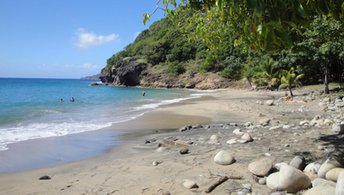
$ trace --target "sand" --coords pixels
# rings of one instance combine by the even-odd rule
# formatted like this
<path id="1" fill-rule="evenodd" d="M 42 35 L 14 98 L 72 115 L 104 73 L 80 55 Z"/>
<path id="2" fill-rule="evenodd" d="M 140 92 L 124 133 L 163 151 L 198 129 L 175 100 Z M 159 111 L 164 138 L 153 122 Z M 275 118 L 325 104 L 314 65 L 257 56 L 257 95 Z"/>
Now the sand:
<path id="1" fill-rule="evenodd" d="M 297 153 L 307 153 L 308 160 L 316 160 L 322 158 L 322 151 L 317 150 L 319 144 L 318 140 L 320 133 L 329 133 L 327 129 L 281 129 L 273 132 L 267 129 L 253 130 L 248 130 L 255 139 L 252 143 L 229 145 L 225 142 L 234 137 L 232 130 L 238 127 L 228 125 L 231 123 L 243 124 L 247 122 L 259 123 L 263 118 L 270 118 L 272 125 L 297 123 L 305 118 L 310 119 L 317 113 L 322 112 L 315 101 L 309 102 L 301 101 L 301 97 L 289 102 L 280 101 L 279 105 L 271 106 L 257 104 L 257 101 L 282 98 L 285 94 L 280 92 L 253 92 L 245 90 L 229 89 L 212 91 L 207 96 L 162 107 L 128 123 L 119 124 L 113 129 L 129 132 L 122 135 L 123 144 L 100 156 L 76 162 L 40 169 L 23 172 L 0 175 L 0 194 L 162 194 L 167 191 L 173 194 L 205 194 L 205 190 L 219 178 L 218 174 L 236 176 L 241 176 L 242 180 L 229 180 L 214 190 L 212 194 L 226 194 L 242 189 L 242 184 L 251 183 L 253 191 L 263 194 L 267 194 L 271 191 L 264 185 L 257 184 L 247 169 L 249 162 L 268 153 L 275 162 L 288 161 Z M 212 159 L 218 150 L 228 150 L 235 156 L 237 162 L 228 166 L 221 166 L 214 163 Z M 176 131 L 179 127 L 196 124 L 213 124 L 208 128 L 183 132 Z M 197 182 L 199 189 L 187 189 L 182 184 L 184 179 L 190 179 Z M 308 113 L 301 113 L 295 111 L 302 105 L 307 105 Z M 214 143 L 209 142 L 210 136 L 215 134 L 220 137 L 218 142 Z M 163 143 L 167 151 L 157 152 L 158 143 Z M 185 147 L 189 148 L 190 153 L 183 155 L 179 154 L 179 150 Z M 38 180 L 43 175 L 51 176 L 51 180 Z M 152 165 L 152 161 L 158 161 L 157 167 Z M 286 144 L 292 145 L 286 148 Z"/>

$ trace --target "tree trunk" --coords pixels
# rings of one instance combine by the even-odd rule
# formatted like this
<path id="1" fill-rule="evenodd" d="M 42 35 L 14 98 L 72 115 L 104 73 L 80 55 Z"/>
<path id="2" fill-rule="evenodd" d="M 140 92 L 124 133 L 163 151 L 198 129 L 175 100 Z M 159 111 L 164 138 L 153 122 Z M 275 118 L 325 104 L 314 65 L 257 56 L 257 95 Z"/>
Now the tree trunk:
<path id="1" fill-rule="evenodd" d="M 329 94 L 329 90 L 328 75 L 328 71 L 326 68 L 325 72 L 324 85 L 324 92 L 325 94 Z"/>
<path id="2" fill-rule="evenodd" d="M 290 87 L 288 87 L 290 95 L 292 98 L 294 96 L 292 90 L 292 88 Z"/>

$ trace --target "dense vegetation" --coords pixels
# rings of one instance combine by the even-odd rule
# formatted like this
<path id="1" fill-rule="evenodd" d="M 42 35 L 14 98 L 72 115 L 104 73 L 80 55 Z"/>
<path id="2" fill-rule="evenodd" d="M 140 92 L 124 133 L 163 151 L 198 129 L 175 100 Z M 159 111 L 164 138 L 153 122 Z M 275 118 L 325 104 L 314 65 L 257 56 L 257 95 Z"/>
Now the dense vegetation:
<path id="1" fill-rule="evenodd" d="M 342 82 L 344 75 L 344 1 L 307 1 L 289 0 L 281 1 L 277 0 L 270 4 L 266 1 L 234 1 L 216 0 L 200 1 L 194 0 L 177 6 L 174 1 L 163 1 L 168 17 L 155 23 L 148 29 L 142 32 L 133 43 L 129 45 L 122 51 L 112 56 L 107 62 L 107 70 L 120 59 L 125 57 L 134 56 L 150 64 L 151 71 L 161 71 L 173 76 L 189 71 L 198 72 L 216 72 L 223 77 L 235 80 L 245 79 L 252 85 L 266 86 L 271 89 L 288 88 L 292 96 L 291 88 L 300 85 L 301 81 L 306 84 L 319 83 L 325 83 L 325 92 L 328 92 L 327 83 L 331 81 Z M 170 2 L 177 8 L 172 11 L 168 8 Z M 144 18 L 148 19 L 149 15 Z"/>

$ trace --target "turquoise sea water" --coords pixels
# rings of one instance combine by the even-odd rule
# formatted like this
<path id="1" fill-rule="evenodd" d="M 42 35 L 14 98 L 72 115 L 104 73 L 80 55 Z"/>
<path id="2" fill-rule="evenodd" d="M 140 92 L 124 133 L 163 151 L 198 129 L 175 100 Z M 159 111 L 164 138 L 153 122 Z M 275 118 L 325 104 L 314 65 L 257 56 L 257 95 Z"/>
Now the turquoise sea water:
<path id="1" fill-rule="evenodd" d="M 185 90 L 163 89 L 145 89 L 146 95 L 141 95 L 143 89 L 137 88 L 121 88 L 105 86 L 89 86 L 90 81 L 81 80 L 59 79 L 29 79 L 7 78 L 0 78 L 0 152 L 8 149 L 10 144 L 27 140 L 67 135 L 96 130 L 110 126 L 115 123 L 131 120 L 161 105 L 168 104 L 194 97 L 196 92 Z M 76 100 L 73 102 L 69 101 L 72 96 Z M 63 103 L 59 100 L 63 98 Z"/>

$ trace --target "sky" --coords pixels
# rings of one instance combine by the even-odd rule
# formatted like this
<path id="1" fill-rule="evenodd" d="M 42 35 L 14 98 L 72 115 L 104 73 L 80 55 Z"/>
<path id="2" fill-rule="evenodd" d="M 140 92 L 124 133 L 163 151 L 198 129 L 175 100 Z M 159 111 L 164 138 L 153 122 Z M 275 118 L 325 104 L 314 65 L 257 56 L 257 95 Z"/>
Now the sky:
<path id="1" fill-rule="evenodd" d="M 143 23 L 143 14 L 151 12 L 155 9 L 156 0 L 49 0 L 0 0 L 0 77 L 41 78 L 77 78 L 97 74 L 106 64 L 106 60 L 130 43 L 134 41 L 136 36 L 153 22 L 164 17 L 164 13 L 161 11 L 156 12 L 145 26 Z"/>

